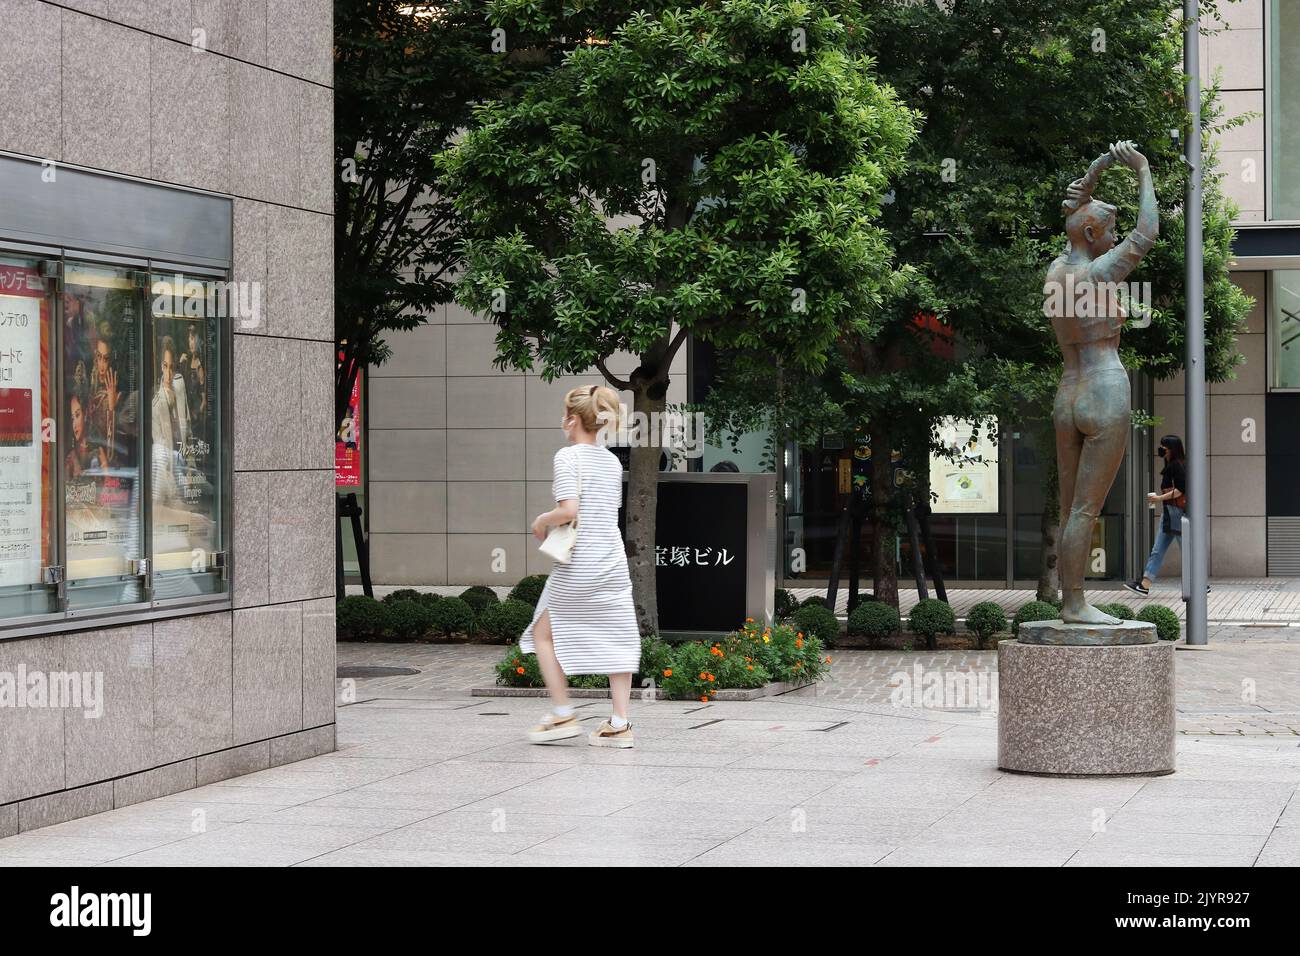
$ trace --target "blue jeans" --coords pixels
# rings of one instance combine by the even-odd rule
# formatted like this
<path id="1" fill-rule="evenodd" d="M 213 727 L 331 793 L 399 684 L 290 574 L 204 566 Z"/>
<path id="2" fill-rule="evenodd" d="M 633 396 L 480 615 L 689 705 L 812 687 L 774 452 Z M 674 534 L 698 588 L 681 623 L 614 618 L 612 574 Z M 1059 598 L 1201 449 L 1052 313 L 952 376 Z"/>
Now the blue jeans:
<path id="1" fill-rule="evenodd" d="M 1172 532 L 1176 530 L 1180 531 L 1183 510 L 1166 501 L 1160 527 L 1157 533 L 1155 541 L 1143 573 L 1144 578 L 1154 584 L 1169 547 L 1175 542 L 1179 542 L 1181 554 L 1181 536 Z"/>

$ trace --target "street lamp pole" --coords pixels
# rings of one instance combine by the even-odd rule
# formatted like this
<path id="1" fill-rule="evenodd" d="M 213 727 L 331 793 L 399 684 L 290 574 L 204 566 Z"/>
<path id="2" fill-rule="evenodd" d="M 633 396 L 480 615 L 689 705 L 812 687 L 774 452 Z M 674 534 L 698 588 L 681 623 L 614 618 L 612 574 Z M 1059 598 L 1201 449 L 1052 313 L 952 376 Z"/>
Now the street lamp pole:
<path id="1" fill-rule="evenodd" d="M 1197 0 L 1184 0 L 1184 60 L 1187 109 L 1190 119 L 1184 154 L 1189 167 L 1184 211 L 1185 227 L 1185 281 L 1186 329 L 1185 396 L 1186 403 L 1188 507 L 1190 539 L 1183 542 L 1183 560 L 1190 563 L 1186 595 L 1187 645 L 1207 645 L 1208 514 L 1207 503 L 1209 483 L 1206 448 L 1208 437 L 1205 362 L 1202 211 L 1202 141 L 1200 115 L 1199 17 Z"/>

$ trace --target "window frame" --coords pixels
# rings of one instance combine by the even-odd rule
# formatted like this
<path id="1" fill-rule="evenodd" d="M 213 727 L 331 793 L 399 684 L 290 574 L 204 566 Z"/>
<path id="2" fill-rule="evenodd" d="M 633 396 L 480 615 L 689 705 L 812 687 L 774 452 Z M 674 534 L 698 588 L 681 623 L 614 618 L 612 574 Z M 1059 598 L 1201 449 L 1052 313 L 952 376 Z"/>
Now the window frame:
<path id="1" fill-rule="evenodd" d="M 233 609 L 234 556 L 233 540 L 233 361 L 234 341 L 232 317 L 218 316 L 219 440 L 214 442 L 214 452 L 220 455 L 219 530 L 225 561 L 220 573 L 226 587 L 218 593 L 165 598 L 153 597 L 152 470 L 145 459 L 140 462 L 141 554 L 149 563 L 146 581 L 146 601 L 69 610 L 64 597 L 61 609 L 47 613 L 0 619 L 0 642 L 21 638 L 45 636 Z M 46 293 L 52 300 L 50 309 L 54 328 L 49 376 L 51 416 L 57 424 L 51 497 L 53 501 L 50 566 L 67 567 L 66 495 L 63 374 L 63 285 L 68 263 L 129 269 L 148 276 L 177 273 L 207 280 L 231 282 L 233 269 L 147 256 L 129 257 L 90 249 L 29 243 L 0 236 L 0 254 L 58 263 L 58 276 Z M 141 290 L 144 305 L 140 327 L 141 366 L 140 425 L 146 449 L 152 429 L 152 409 L 142 390 L 152 377 L 152 320 L 147 286 Z M 64 585 L 45 585 L 62 593 Z"/>

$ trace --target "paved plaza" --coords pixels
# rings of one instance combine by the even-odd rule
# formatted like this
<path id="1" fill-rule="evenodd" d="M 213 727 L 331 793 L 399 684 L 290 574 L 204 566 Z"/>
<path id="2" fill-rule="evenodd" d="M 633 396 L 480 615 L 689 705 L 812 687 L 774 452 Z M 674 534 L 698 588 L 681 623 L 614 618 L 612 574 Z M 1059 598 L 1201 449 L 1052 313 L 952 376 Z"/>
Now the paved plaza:
<path id="1" fill-rule="evenodd" d="M 832 677 L 815 691 L 735 704 L 633 700 L 634 751 L 599 750 L 579 739 L 539 748 L 520 741 L 521 731 L 545 710 L 541 699 L 471 697 L 472 687 L 489 685 L 499 647 L 472 645 L 339 645 L 339 667 L 402 666 L 420 673 L 339 682 L 338 752 L 0 840 L 2 865 L 531 866 L 603 864 L 686 865 L 1295 865 L 1300 862 L 1300 653 L 1295 629 L 1219 627 L 1208 650 L 1178 650 L 1178 771 L 1161 778 L 1049 779 L 1003 773 L 996 769 L 996 721 L 983 699 L 944 701 L 947 709 L 919 708 L 899 689 L 915 670 L 990 674 L 997 666 L 994 652 L 833 651 Z M 608 712 L 606 701 L 586 700 L 578 711 L 592 727 Z"/>

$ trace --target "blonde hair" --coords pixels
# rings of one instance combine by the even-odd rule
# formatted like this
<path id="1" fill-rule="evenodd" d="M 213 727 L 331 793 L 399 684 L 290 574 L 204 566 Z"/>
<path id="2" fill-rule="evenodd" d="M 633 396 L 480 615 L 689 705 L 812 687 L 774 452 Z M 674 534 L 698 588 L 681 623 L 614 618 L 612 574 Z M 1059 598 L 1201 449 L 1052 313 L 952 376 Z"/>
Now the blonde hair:
<path id="1" fill-rule="evenodd" d="M 565 395 L 564 405 L 566 418 L 571 416 L 577 419 L 585 431 L 595 434 L 603 428 L 618 429 L 621 411 L 617 393 L 609 387 L 599 385 L 575 387 Z"/>

